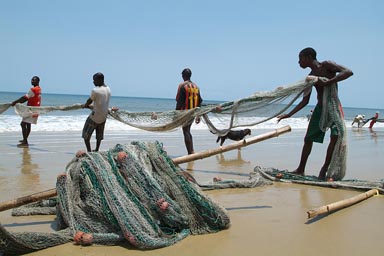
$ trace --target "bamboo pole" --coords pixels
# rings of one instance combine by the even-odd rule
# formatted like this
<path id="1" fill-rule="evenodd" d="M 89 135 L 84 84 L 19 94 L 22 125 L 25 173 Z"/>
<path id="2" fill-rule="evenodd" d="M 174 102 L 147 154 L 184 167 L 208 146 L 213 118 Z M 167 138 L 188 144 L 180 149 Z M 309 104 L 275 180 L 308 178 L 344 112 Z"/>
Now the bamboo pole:
<path id="1" fill-rule="evenodd" d="M 188 162 L 205 158 L 218 154 L 243 147 L 275 137 L 279 136 L 281 134 L 291 131 L 291 127 L 289 126 L 284 126 L 284 127 L 276 129 L 276 130 L 269 132 L 256 136 L 250 138 L 224 146 L 214 149 L 212 149 L 180 157 L 172 159 L 175 164 L 179 164 Z"/>
<path id="2" fill-rule="evenodd" d="M 379 193 L 380 192 L 376 189 L 372 189 L 368 191 L 355 196 L 350 198 L 335 202 L 328 205 L 322 206 L 308 211 L 307 210 L 308 218 L 312 218 L 319 215 L 326 213 L 331 213 L 338 210 L 345 208 L 362 201 L 371 197 L 374 195 L 378 195 Z"/>
<path id="3" fill-rule="evenodd" d="M 273 131 L 269 132 L 256 136 L 222 147 L 215 149 L 199 152 L 190 155 L 174 158 L 173 160 L 175 164 L 179 164 L 188 162 L 209 157 L 216 154 L 243 147 L 274 137 L 276 137 L 281 134 L 291 131 L 291 126 L 286 126 Z M 56 188 L 36 193 L 5 202 L 0 203 L 0 212 L 21 206 L 30 203 L 46 199 L 57 196 Z"/>
<path id="4" fill-rule="evenodd" d="M 0 212 L 27 204 L 38 201 L 46 199 L 53 197 L 57 195 L 57 193 L 56 188 L 40 192 L 15 199 L 8 201 L 0 203 Z"/>

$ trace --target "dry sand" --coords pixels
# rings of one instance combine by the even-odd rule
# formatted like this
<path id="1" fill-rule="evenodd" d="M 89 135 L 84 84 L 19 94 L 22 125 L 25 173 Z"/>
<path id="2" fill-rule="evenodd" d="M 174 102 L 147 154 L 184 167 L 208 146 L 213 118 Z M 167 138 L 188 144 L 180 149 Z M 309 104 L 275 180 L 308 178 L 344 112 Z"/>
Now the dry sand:
<path id="1" fill-rule="evenodd" d="M 300 185 L 274 183 L 273 185 L 250 189 L 230 189 L 205 192 L 227 209 L 231 219 L 231 228 L 214 234 L 191 236 L 172 246 L 155 250 L 143 251 L 125 246 L 77 246 L 70 243 L 32 253 L 29 255 L 171 255 L 353 255 L 383 255 L 384 245 L 381 241 L 381 236 L 384 229 L 383 215 L 384 209 L 384 196 L 376 196 L 348 208 L 308 222 L 306 211 L 320 206 L 356 195 L 361 192 Z M 79 149 L 85 149 L 79 132 L 56 133 L 48 132 L 35 134 L 32 130 L 29 149 L 20 149 L 15 146 L 20 137 L 18 133 L 0 134 L 0 196 L 1 202 L 55 187 L 56 176 L 65 170 L 65 166 Z M 190 163 L 181 165 L 184 169 L 188 169 L 199 181 L 211 180 L 215 176 L 241 179 L 245 177 L 236 174 L 248 174 L 257 165 L 291 170 L 295 168 L 298 162 L 305 130 L 297 130 L 244 148 Z M 384 130 L 353 129 L 349 131 L 349 152 L 347 178 L 376 181 L 383 178 Z M 123 131 L 106 134 L 101 149 L 107 149 L 118 143 L 128 143 L 133 140 L 159 140 L 163 143 L 169 155 L 173 158 L 186 154 L 181 132 L 153 133 L 138 131 Z M 35 231 L 54 232 L 55 226 L 54 216 L 12 217 L 10 210 L 0 213 L 1 223 L 6 229 L 14 231 Z M 217 147 L 214 136 L 207 131 L 193 131 L 196 152 Z M 316 176 L 325 156 L 326 145 L 315 144 L 308 165 L 308 173 Z M 254 130 L 253 135 L 264 133 L 264 130 Z"/>

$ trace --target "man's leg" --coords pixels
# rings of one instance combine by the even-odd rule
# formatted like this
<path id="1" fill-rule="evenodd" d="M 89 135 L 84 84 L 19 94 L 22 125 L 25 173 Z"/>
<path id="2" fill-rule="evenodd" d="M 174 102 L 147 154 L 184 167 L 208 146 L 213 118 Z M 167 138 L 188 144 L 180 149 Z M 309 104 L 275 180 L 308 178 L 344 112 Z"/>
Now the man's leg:
<path id="1" fill-rule="evenodd" d="M 91 138 L 84 138 L 84 141 L 88 152 L 91 152 L 90 139 Z"/>
<path id="2" fill-rule="evenodd" d="M 101 141 L 102 140 L 98 139 L 96 141 L 96 147 L 94 151 L 97 152 L 99 151 L 100 143 L 101 145 Z"/>
<path id="3" fill-rule="evenodd" d="M 327 171 L 331 162 L 333 154 L 338 137 L 337 135 L 332 135 L 334 136 L 331 136 L 330 142 L 328 146 L 326 156 L 325 161 L 320 171 L 318 178 L 322 180 L 325 180 Z"/>
<path id="4" fill-rule="evenodd" d="M 193 144 L 193 139 L 191 133 L 190 134 L 190 129 L 192 124 L 191 124 L 182 128 L 183 130 L 185 144 L 189 155 L 194 153 Z"/>
<path id="5" fill-rule="evenodd" d="M 305 169 L 307 161 L 312 149 L 313 143 L 314 142 L 305 140 L 304 143 L 302 150 L 300 161 L 298 168 L 292 173 L 295 173 L 300 175 L 304 175 L 305 171 Z"/>
<path id="6" fill-rule="evenodd" d="M 27 141 L 30 131 L 30 124 L 23 121 L 20 123 L 21 129 L 22 127 L 22 132 L 23 140 L 20 141 L 20 144 L 16 145 L 19 147 L 23 147 L 28 146 L 28 139 Z M 29 124 L 29 128 L 28 126 Z"/>
<path id="7" fill-rule="evenodd" d="M 104 133 L 105 121 L 104 123 L 98 124 L 97 123 L 96 130 L 96 145 L 95 152 L 98 152 L 101 144 L 102 139 L 103 140 Z"/>
<path id="8" fill-rule="evenodd" d="M 92 136 L 93 132 L 95 128 L 95 123 L 88 117 L 85 123 L 83 128 L 82 135 L 83 138 L 88 152 L 91 152 L 90 140 Z"/>
<path id="9" fill-rule="evenodd" d="M 31 123 L 27 123 L 25 124 L 26 128 L 26 136 L 25 140 L 28 145 L 28 138 L 30 134 L 31 130 Z"/>

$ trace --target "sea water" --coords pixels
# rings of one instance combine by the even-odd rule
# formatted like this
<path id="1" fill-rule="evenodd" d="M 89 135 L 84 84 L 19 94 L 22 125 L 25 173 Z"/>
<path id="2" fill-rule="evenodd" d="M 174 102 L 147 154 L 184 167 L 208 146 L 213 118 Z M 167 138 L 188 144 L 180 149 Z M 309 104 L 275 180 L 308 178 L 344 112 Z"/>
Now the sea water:
<path id="1" fill-rule="evenodd" d="M 81 131 L 83 127 L 84 123 L 90 112 L 89 109 L 82 109 L 71 111 L 54 111 L 40 116 L 38 120 L 38 124 L 33 126 L 33 131 Z M 175 99 L 160 98 L 126 97 L 112 96 L 110 102 L 110 106 L 116 106 L 120 109 L 126 110 L 130 112 L 158 112 L 174 110 L 176 103 Z M 273 129 L 284 125 L 289 125 L 294 129 L 306 129 L 308 124 L 307 116 L 315 106 L 307 106 L 292 117 L 284 120 L 277 124 L 276 119 L 272 119 L 266 122 L 256 125 L 251 129 Z M 63 106 L 72 105 L 78 103 L 84 104 L 89 96 L 85 95 L 49 94 L 44 94 L 42 100 L 42 106 Z M 7 111 L 0 115 L 0 133 L 20 131 L 20 125 L 21 117 L 16 114 L 13 108 L 9 108 Z M 361 114 L 368 118 L 372 117 L 377 110 L 384 115 L 384 109 L 373 109 L 354 107 L 344 107 L 345 120 L 347 127 L 351 127 L 353 119 L 357 114 Z M 115 131 L 134 130 L 138 129 L 109 118 L 106 125 L 106 130 Z M 23 93 L 9 92 L 0 92 L 0 104 L 9 103 L 24 95 Z M 204 104 L 219 104 L 224 101 L 212 100 L 204 100 Z M 208 129 L 204 123 L 199 125 L 193 125 L 191 129 Z M 263 116 L 254 116 L 252 117 L 244 117 L 254 120 L 263 118 Z M 379 128 L 384 127 L 384 123 L 376 123 L 374 127 Z M 210 120 L 215 124 L 219 120 Z M 364 127 L 368 127 L 367 123 Z"/>

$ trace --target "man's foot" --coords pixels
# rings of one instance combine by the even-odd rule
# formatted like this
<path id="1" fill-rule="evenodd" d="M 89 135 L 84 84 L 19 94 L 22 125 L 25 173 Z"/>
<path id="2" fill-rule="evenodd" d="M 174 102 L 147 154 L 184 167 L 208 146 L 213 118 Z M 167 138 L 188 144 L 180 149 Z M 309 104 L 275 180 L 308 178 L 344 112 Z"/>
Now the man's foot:
<path id="1" fill-rule="evenodd" d="M 318 178 L 318 180 L 325 181 L 326 181 L 326 177 L 321 175 L 319 175 Z"/>
<path id="2" fill-rule="evenodd" d="M 23 139 L 18 141 L 21 143 L 25 142 L 24 141 Z"/>
<path id="3" fill-rule="evenodd" d="M 296 170 L 288 173 L 298 175 L 301 175 L 299 176 L 304 176 L 304 172 L 303 172 Z"/>
<path id="4" fill-rule="evenodd" d="M 320 180 L 324 181 L 326 180 L 326 176 L 327 168 L 325 168 L 323 167 L 320 171 L 318 178 Z"/>
<path id="5" fill-rule="evenodd" d="M 28 148 L 29 146 L 29 144 L 27 143 L 21 143 L 16 145 L 18 146 L 16 147 L 23 148 Z"/>

